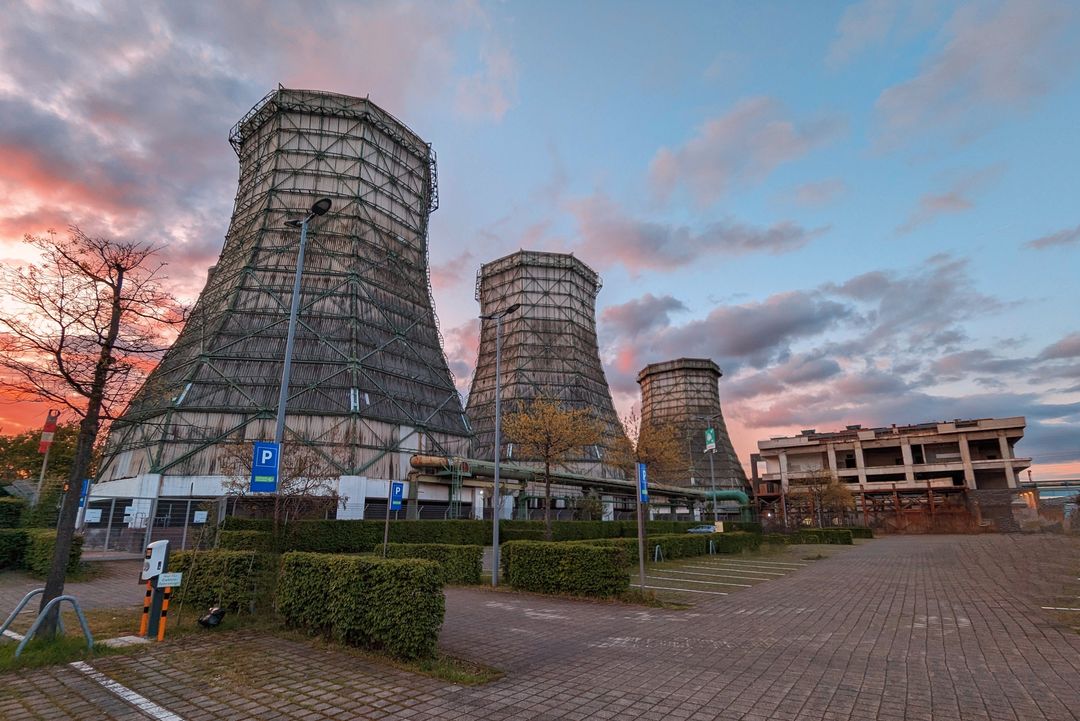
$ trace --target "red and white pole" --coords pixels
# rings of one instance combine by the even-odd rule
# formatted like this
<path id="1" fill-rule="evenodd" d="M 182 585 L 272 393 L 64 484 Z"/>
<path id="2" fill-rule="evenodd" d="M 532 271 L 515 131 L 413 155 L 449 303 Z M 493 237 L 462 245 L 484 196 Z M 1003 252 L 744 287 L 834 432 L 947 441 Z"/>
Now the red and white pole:
<path id="1" fill-rule="evenodd" d="M 60 410 L 49 410 L 45 423 L 39 444 L 38 452 L 44 455 L 42 466 L 36 491 L 33 500 L 33 505 L 36 506 L 40 498 L 48 464 L 49 454 L 60 414 Z"/>

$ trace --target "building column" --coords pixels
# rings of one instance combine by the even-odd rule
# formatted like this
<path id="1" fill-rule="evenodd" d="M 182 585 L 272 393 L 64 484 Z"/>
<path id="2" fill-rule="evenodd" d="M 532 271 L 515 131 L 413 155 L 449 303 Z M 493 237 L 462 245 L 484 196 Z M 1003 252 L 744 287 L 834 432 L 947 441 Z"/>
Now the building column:
<path id="1" fill-rule="evenodd" d="M 836 453 L 835 447 L 830 443 L 827 447 L 827 457 L 828 467 L 832 474 L 838 478 L 838 471 Z"/>
<path id="2" fill-rule="evenodd" d="M 1016 475 L 1012 461 L 1013 455 L 1010 450 L 1005 432 L 1003 430 L 998 432 L 999 445 L 1001 456 L 1004 462 L 1004 468 L 1009 488 L 1017 488 L 1018 486 Z"/>
<path id="3" fill-rule="evenodd" d="M 971 459 L 970 450 L 966 432 L 959 435 L 958 443 L 960 450 L 964 473 L 966 488 L 974 490 L 976 487 L 974 472 Z"/>
<path id="4" fill-rule="evenodd" d="M 786 451 L 781 450 L 779 454 L 779 461 L 781 477 L 781 493 L 786 494 L 789 486 L 788 479 L 788 463 Z"/>
<path id="5" fill-rule="evenodd" d="M 865 463 L 863 449 L 860 442 L 856 441 L 854 444 L 854 449 L 860 487 L 864 489 L 867 482 L 866 468 Z"/>
<path id="6" fill-rule="evenodd" d="M 902 457 L 905 475 L 905 480 L 910 484 L 914 484 L 913 457 L 909 439 L 902 439 L 901 444 Z"/>

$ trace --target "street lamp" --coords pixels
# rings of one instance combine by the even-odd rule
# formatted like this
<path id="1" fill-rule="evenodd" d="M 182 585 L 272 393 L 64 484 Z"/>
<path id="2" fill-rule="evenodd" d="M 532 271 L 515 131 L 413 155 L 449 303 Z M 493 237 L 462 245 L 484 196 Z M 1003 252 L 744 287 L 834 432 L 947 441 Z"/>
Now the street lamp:
<path id="1" fill-rule="evenodd" d="M 303 264 L 309 223 L 313 218 L 327 214 L 332 204 L 331 198 L 323 198 L 316 201 L 302 220 L 289 220 L 284 223 L 288 226 L 301 228 L 301 233 L 292 294 L 284 361 L 280 385 L 274 441 L 279 447 L 283 440 L 286 405 L 298 311 Z"/>
<path id="2" fill-rule="evenodd" d="M 493 489 L 493 525 L 492 586 L 497 587 L 500 560 L 499 533 L 499 515 L 502 498 L 500 483 L 501 435 L 501 325 L 504 318 L 514 313 L 520 308 L 520 304 L 514 304 L 499 312 L 480 316 L 480 320 L 494 320 L 496 324 L 495 402 L 495 422 L 494 441 L 495 447 Z"/>

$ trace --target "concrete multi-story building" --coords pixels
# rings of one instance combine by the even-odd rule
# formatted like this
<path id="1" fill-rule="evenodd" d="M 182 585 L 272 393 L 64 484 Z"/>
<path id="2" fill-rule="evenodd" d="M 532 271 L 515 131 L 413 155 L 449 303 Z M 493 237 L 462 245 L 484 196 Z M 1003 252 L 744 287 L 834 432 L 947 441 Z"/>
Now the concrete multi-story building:
<path id="1" fill-rule="evenodd" d="M 898 517 L 910 512 L 930 513 L 965 506 L 978 518 L 991 506 L 1008 505 L 1012 492 L 1020 487 L 1020 472 L 1029 467 L 1032 459 L 1015 455 L 1015 445 L 1023 438 L 1026 421 L 1022 416 L 937 422 L 866 429 L 854 424 L 841 431 L 819 433 L 812 428 L 792 437 L 777 437 L 759 441 L 753 469 L 755 495 L 762 504 L 780 506 L 791 485 L 830 473 L 851 490 L 856 499 L 856 508 L 869 523 L 871 514 L 890 513 Z M 977 501 L 974 509 L 969 500 Z"/>

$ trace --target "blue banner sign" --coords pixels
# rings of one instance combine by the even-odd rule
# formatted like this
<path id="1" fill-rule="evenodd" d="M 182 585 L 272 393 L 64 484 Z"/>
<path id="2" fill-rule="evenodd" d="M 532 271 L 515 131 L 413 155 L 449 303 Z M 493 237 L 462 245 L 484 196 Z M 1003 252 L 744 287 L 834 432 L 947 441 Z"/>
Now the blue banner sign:
<path id="1" fill-rule="evenodd" d="M 645 463 L 638 463 L 637 468 L 639 499 L 641 503 L 648 503 L 647 472 Z"/>
<path id="2" fill-rule="evenodd" d="M 250 488 L 251 492 L 275 492 L 277 488 L 279 472 L 280 454 L 279 444 L 272 442 L 255 442 Z"/>
<path id="3" fill-rule="evenodd" d="M 404 489 L 404 483 L 402 482 L 395 481 L 391 483 L 390 504 L 390 511 L 398 511 L 401 509 L 402 505 Z"/>

